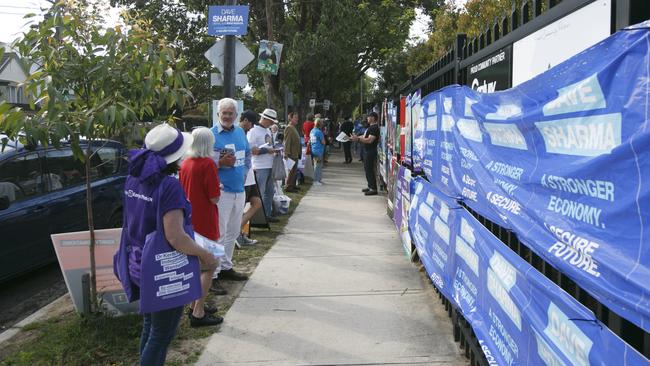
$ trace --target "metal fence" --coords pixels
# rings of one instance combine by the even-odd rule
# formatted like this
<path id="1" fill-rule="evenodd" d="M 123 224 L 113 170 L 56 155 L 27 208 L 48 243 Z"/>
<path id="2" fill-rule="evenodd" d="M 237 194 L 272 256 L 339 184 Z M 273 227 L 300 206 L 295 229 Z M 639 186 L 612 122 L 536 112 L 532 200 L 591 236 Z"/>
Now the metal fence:
<path id="1" fill-rule="evenodd" d="M 516 7 L 502 17 L 497 19 L 477 37 L 469 39 L 463 34 L 458 35 L 452 49 L 423 72 L 397 88 L 398 93 L 393 98 L 398 101 L 400 95 L 406 95 L 420 89 L 423 96 L 449 85 L 458 84 L 467 85 L 469 69 L 480 61 L 500 52 L 510 52 L 514 43 L 598 0 L 525 0 L 520 7 Z M 557 270 L 519 241 L 515 234 L 490 221 L 476 212 L 465 206 L 484 226 L 522 258 L 592 311 L 603 324 L 646 357 L 650 359 L 650 334 L 615 313 L 599 302 L 567 276 Z M 472 365 L 488 365 L 471 326 L 449 300 L 439 293 L 441 300 L 453 323 L 455 340 L 460 343 Z M 610 33 L 650 18 L 650 0 L 612 0 Z M 503 89 L 512 87 L 512 61 L 507 65 L 510 78 L 501 85 Z"/>

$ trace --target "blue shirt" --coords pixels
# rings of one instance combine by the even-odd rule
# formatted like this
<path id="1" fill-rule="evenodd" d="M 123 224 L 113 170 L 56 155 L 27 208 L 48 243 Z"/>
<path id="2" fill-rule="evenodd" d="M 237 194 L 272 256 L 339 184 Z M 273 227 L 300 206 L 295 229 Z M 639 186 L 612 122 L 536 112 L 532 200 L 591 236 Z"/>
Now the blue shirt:
<path id="1" fill-rule="evenodd" d="M 217 125 L 211 129 L 215 137 L 215 143 L 214 147 L 218 158 L 222 149 L 229 149 L 234 151 L 236 160 L 234 167 L 219 166 L 219 176 L 222 186 L 222 190 L 226 192 L 239 193 L 244 191 L 244 185 L 246 176 L 251 166 L 251 151 L 245 133 L 242 128 L 234 125 L 230 130 L 225 130 L 219 122 Z"/>
<path id="2" fill-rule="evenodd" d="M 310 133 L 310 137 L 311 151 L 312 155 L 317 156 L 322 156 L 324 152 L 324 145 L 321 143 L 324 138 L 323 132 L 317 128 L 313 128 Z"/>

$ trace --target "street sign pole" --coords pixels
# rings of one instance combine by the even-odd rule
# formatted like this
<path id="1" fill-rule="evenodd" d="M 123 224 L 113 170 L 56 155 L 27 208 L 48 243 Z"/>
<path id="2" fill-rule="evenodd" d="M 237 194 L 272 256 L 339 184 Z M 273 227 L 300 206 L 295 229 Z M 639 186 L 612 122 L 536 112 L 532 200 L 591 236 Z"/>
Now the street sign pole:
<path id="1" fill-rule="evenodd" d="M 236 77 L 235 66 L 235 36 L 231 35 L 227 35 L 225 38 L 224 69 L 223 74 L 223 93 L 224 97 L 234 98 L 235 94 Z M 227 0 L 225 5 L 236 5 L 238 1 L 234 0 Z"/>

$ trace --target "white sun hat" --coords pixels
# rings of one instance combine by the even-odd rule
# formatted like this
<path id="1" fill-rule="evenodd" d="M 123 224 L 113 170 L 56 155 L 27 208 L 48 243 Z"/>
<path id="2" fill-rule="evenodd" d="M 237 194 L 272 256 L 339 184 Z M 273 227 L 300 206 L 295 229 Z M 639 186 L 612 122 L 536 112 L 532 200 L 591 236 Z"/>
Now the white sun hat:
<path id="1" fill-rule="evenodd" d="M 169 164 L 180 159 L 186 153 L 193 143 L 193 138 L 191 134 L 182 132 L 166 123 L 164 123 L 155 127 L 147 133 L 144 140 L 146 148 L 154 152 L 163 157 L 167 164 Z"/>

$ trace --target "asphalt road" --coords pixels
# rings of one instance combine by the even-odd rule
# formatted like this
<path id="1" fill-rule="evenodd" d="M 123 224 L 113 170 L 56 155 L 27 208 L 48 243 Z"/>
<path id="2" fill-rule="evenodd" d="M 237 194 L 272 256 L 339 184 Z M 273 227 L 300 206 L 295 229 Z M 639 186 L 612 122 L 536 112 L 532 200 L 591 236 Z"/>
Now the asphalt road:
<path id="1" fill-rule="evenodd" d="M 66 293 L 67 289 L 60 270 L 58 263 L 54 263 L 31 273 L 8 281 L 4 283 L 0 283 L 0 310 L 0 332 L 19 322 L 39 309 Z"/>

